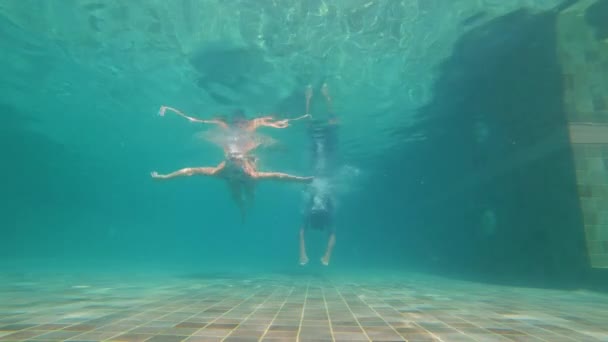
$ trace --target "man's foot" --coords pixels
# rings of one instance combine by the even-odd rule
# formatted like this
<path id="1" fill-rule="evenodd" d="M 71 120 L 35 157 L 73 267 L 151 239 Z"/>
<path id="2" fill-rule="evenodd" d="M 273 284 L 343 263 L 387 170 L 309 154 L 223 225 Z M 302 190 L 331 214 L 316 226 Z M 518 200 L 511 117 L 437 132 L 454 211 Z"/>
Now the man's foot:
<path id="1" fill-rule="evenodd" d="M 306 88 L 305 91 L 305 96 L 307 101 L 308 101 L 312 98 L 313 94 L 313 89 L 312 85 L 309 84 Z"/>
<path id="2" fill-rule="evenodd" d="M 308 257 L 306 256 L 301 256 L 299 262 L 301 266 L 305 266 L 309 261 Z"/>
<path id="3" fill-rule="evenodd" d="M 329 89 L 327 83 L 323 83 L 322 88 L 321 86 L 321 91 L 324 96 L 329 99 L 330 98 Z"/>
<path id="4" fill-rule="evenodd" d="M 330 261 L 330 257 L 326 255 L 321 258 L 321 262 L 324 266 L 328 266 Z"/>

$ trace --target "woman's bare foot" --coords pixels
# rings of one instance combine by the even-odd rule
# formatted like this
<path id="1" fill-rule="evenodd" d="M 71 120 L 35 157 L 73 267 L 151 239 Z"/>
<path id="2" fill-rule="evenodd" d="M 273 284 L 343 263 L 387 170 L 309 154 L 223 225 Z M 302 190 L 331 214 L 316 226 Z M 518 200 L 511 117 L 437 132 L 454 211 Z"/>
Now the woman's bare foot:
<path id="1" fill-rule="evenodd" d="M 299 262 L 301 266 L 305 266 L 309 261 L 308 257 L 305 254 L 304 256 L 300 256 L 300 260 Z"/>
<path id="2" fill-rule="evenodd" d="M 154 171 L 152 172 L 151 173 L 151 177 L 156 179 L 160 179 L 165 177 L 159 174 L 155 171 Z"/>

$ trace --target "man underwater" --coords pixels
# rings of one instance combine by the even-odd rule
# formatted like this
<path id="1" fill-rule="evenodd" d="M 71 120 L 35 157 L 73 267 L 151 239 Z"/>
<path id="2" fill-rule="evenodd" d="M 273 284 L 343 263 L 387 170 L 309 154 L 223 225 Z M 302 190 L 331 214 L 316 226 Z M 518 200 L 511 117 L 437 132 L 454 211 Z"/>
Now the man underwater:
<path id="1" fill-rule="evenodd" d="M 303 216 L 303 221 L 299 234 L 300 257 L 299 263 L 303 266 L 307 264 L 309 260 L 306 252 L 305 235 L 311 229 L 325 230 L 328 234 L 328 241 L 325 253 L 321 259 L 321 263 L 325 266 L 329 265 L 333 249 L 336 241 L 334 216 L 335 204 L 330 177 L 335 168 L 336 158 L 337 132 L 337 117 L 332 110 L 332 102 L 327 84 L 322 84 L 321 91 L 327 105 L 327 114 L 316 116 L 310 121 L 309 130 L 312 146 L 311 154 L 315 179 L 308 188 Z M 313 91 L 312 86 L 308 86 L 305 93 L 306 99 L 306 114 L 309 115 Z"/>

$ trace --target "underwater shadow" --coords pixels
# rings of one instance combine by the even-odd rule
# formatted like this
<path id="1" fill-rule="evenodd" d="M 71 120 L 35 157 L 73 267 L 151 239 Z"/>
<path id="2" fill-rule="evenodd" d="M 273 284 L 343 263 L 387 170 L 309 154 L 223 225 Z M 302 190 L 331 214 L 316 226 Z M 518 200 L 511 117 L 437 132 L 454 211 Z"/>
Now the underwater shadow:
<path id="1" fill-rule="evenodd" d="M 255 82 L 259 76 L 269 68 L 264 61 L 261 51 L 251 48 L 231 46 L 216 42 L 210 43 L 198 49 L 190 59 L 191 64 L 197 72 L 197 85 L 204 90 L 218 103 L 225 105 L 237 105 L 239 101 L 236 94 L 246 91 L 246 87 Z"/>
<path id="2" fill-rule="evenodd" d="M 597 40 L 603 40 L 608 39 L 608 0 L 597 0 L 593 5 L 589 6 L 585 13 L 585 18 L 588 24 L 594 28 Z"/>
<path id="3" fill-rule="evenodd" d="M 0 174 L 4 180 L 10 180 L 11 188 L 21 185 L 27 187 L 21 191 L 27 190 L 28 185 L 37 189 L 44 188 L 46 175 L 53 174 L 51 170 L 59 163 L 73 158 L 64 146 L 54 141 L 42 133 L 37 132 L 31 129 L 31 125 L 39 122 L 36 118 L 18 110 L 14 106 L 4 103 L 0 103 L 0 110 L 3 114 L 2 126 L 0 128 L 0 144 L 4 149 L 4 162 L 8 165 L 16 165 L 20 167 L 6 167 L 0 168 Z"/>
<path id="4" fill-rule="evenodd" d="M 556 18 L 565 5 L 557 9 L 537 14 L 522 10 L 497 18 L 464 34 L 455 46 L 451 57 L 441 65 L 430 103 L 422 108 L 418 115 L 426 120 L 413 130 L 425 130 L 429 140 L 407 146 L 417 154 L 413 159 L 410 152 L 402 153 L 409 158 L 399 160 L 397 165 L 407 165 L 413 179 L 426 178 L 425 186 L 408 185 L 408 206 L 415 207 L 416 213 L 412 221 L 423 222 L 425 229 L 415 232 L 414 240 L 421 241 L 424 247 L 410 250 L 432 272 L 452 277 L 508 285 L 554 288 L 575 288 L 581 286 L 588 271 L 581 214 L 576 185 L 572 149 L 569 142 L 566 113 L 563 103 L 562 71 L 557 55 Z"/>
<path id="5" fill-rule="evenodd" d="M 70 167 L 75 158 L 63 145 L 58 143 L 41 133 L 35 131 L 30 127 L 38 122 L 36 118 L 6 103 L 0 103 L 0 110 L 3 116 L 2 124 L 0 128 L 0 144 L 3 154 L 3 166 L 0 170 L 0 186 L 2 194 L 0 201 L 0 214 L 3 226 L 0 242 L 0 255 L 11 255 L 23 249 L 22 244 L 26 240 L 31 244 L 31 236 L 38 236 L 42 227 L 29 226 L 29 220 L 23 220 L 24 217 L 44 217 L 45 213 L 67 206 L 73 206 L 74 195 L 78 194 L 78 187 Z"/>

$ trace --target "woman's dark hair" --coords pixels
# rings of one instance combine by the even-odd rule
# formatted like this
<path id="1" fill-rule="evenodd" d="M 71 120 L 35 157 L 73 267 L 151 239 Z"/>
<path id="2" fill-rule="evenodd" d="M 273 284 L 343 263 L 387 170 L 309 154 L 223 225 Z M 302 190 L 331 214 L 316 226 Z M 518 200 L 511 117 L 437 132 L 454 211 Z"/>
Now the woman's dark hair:
<path id="1" fill-rule="evenodd" d="M 247 118 L 243 110 L 239 109 L 238 109 L 234 111 L 231 116 L 231 121 L 233 124 L 237 124 L 242 123 L 247 121 Z"/>

